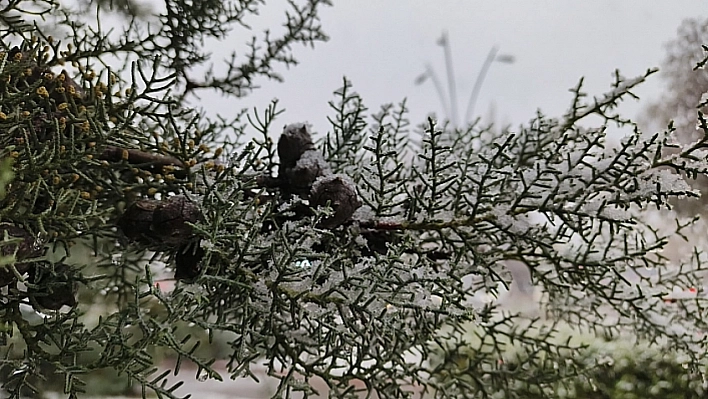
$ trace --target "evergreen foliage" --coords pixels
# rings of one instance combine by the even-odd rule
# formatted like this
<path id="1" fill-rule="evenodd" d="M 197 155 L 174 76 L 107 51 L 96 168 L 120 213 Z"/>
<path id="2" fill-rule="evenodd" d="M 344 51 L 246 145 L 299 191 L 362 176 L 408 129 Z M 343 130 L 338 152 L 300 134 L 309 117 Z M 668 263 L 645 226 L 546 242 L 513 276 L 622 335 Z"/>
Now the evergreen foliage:
<path id="1" fill-rule="evenodd" d="M 667 54 L 661 66 L 663 78 L 665 82 L 665 92 L 661 99 L 650 104 L 645 113 L 645 120 L 653 126 L 665 126 L 671 122 L 675 129 L 675 136 L 681 143 L 691 143 L 701 136 L 700 129 L 696 129 L 696 108 L 704 113 L 708 112 L 708 98 L 705 94 L 708 90 L 708 72 L 701 60 L 703 51 L 708 40 L 708 19 L 691 18 L 684 21 L 679 28 L 677 38 L 667 44 Z M 705 197 L 708 193 L 708 183 L 705 176 L 687 176 L 692 187 L 699 189 L 704 199 L 700 201 L 674 201 L 677 210 L 683 214 L 688 215 L 699 213 L 706 215 Z"/>
<path id="2" fill-rule="evenodd" d="M 211 118 L 188 106 L 196 91 L 212 89 L 229 96 L 245 96 L 262 78 L 280 79 L 274 67 L 294 64 L 291 46 L 325 40 L 316 15 L 327 0 L 290 1 L 283 34 L 271 32 L 249 41 L 246 55 L 232 54 L 224 71 L 212 66 L 202 47 L 203 40 L 224 38 L 262 7 L 261 1 L 167 1 L 157 17 L 131 17 L 125 31 L 110 32 L 56 2 L 12 1 L 0 11 L 3 46 L 0 56 L 0 148 L 2 243 L 2 339 L 15 345 L 2 346 L 0 378 L 10 398 L 39 393 L 58 375 L 67 397 L 81 397 L 90 373 L 110 371 L 147 394 L 174 398 L 183 362 L 196 364 L 198 379 L 250 378 L 254 364 L 265 364 L 269 374 L 280 381 L 275 397 L 315 394 L 314 381 L 325 381 L 330 397 L 406 398 L 422 391 L 433 397 L 485 397 L 501 391 L 508 397 L 525 397 L 518 384 L 544 389 L 570 376 L 589 374 L 580 344 L 551 339 L 563 323 L 610 338 L 627 334 L 682 354 L 688 371 L 700 373 L 705 316 L 702 297 L 671 304 L 661 298 L 673 288 L 701 287 L 706 255 L 697 251 L 683 263 L 669 266 L 661 252 L 669 237 L 687 230 L 693 220 L 676 220 L 672 228 L 656 227 L 643 217 L 648 209 L 668 210 L 672 199 L 698 195 L 682 178 L 707 172 L 708 122 L 699 114 L 700 139 L 685 145 L 674 140 L 671 129 L 648 135 L 614 111 L 655 69 L 630 80 L 617 73 L 610 92 L 591 99 L 576 86 L 568 113 L 555 120 L 539 113 L 528 125 L 499 135 L 475 125 L 462 130 L 444 128 L 430 118 L 422 131 L 410 128 L 405 101 L 370 115 L 348 80 L 334 93 L 330 133 L 314 136 L 307 125 L 292 121 L 320 116 L 282 116 L 275 101 L 264 110 Z M 510 284 L 507 262 L 521 262 L 544 292 L 537 318 L 501 312 L 491 304 L 480 306 L 471 295 Z M 227 343 L 225 372 L 214 366 L 215 358 L 199 351 L 217 337 Z M 632 131 L 617 148 L 604 145 L 606 133 L 618 126 Z M 464 336 L 471 322 L 484 332 L 475 349 Z M 511 342 L 522 349 L 518 362 L 499 362 Z M 171 369 L 158 364 L 163 356 L 177 358 Z M 202 67 L 208 69 L 203 80 L 194 79 Z M 176 281 L 173 289 L 166 289 L 165 278 Z"/>
<path id="3" fill-rule="evenodd" d="M 660 399 L 667 398 L 697 398 L 705 396 L 706 387 L 700 374 L 706 371 L 705 360 L 697 370 L 689 370 L 690 358 L 676 351 L 668 351 L 644 341 L 638 341 L 629 337 L 619 337 L 610 339 L 588 332 L 581 332 L 569 324 L 557 324 L 553 335 L 548 335 L 548 325 L 527 324 L 528 332 L 553 343 L 580 348 L 576 350 L 561 350 L 560 356 L 554 356 L 552 361 L 538 362 L 532 370 L 522 371 L 526 364 L 535 361 L 529 358 L 547 355 L 542 347 L 538 353 L 529 352 L 523 343 L 506 342 L 503 352 L 497 362 L 506 369 L 519 373 L 532 372 L 540 378 L 546 378 L 547 384 L 539 384 L 530 378 L 513 380 L 507 390 L 513 390 L 516 396 L 527 398 L 627 399 L 634 398 Z M 444 352 L 431 357 L 432 362 L 440 367 L 438 378 L 444 381 L 455 379 L 473 385 L 477 383 L 471 375 L 462 371 L 482 352 L 489 352 L 488 356 L 499 356 L 492 353 L 493 347 L 483 327 L 472 325 L 466 329 L 465 335 L 468 345 L 465 349 L 456 353 L 453 361 L 443 359 Z M 487 344 L 481 344 L 487 338 Z M 551 380 L 544 376 L 551 376 Z"/>

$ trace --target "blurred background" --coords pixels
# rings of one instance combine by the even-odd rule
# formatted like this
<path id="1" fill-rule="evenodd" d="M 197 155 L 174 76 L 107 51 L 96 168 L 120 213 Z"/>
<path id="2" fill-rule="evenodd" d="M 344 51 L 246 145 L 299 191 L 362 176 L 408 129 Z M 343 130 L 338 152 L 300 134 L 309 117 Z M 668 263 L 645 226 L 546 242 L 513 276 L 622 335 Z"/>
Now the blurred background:
<path id="1" fill-rule="evenodd" d="M 571 95 L 568 91 L 584 76 L 585 93 L 598 96 L 609 89 L 616 69 L 625 77 L 641 75 L 647 68 L 659 66 L 665 57 L 665 44 L 677 36 L 677 29 L 684 19 L 705 17 L 708 13 L 708 4 L 701 0 L 661 1 L 627 0 L 623 1 L 601 0 L 586 2 L 508 0 L 503 2 L 476 1 L 359 0 L 355 1 L 336 1 L 321 14 L 322 23 L 331 40 L 310 49 L 295 49 L 300 65 L 289 70 L 281 69 L 285 82 L 260 81 L 261 88 L 243 99 L 225 101 L 216 93 L 200 93 L 201 99 L 194 102 L 211 112 L 229 115 L 236 109 L 257 107 L 261 110 L 275 97 L 287 111 L 283 118 L 288 121 L 309 121 L 321 135 L 327 131 L 328 101 L 333 98 L 331 93 L 342 85 L 343 76 L 349 78 L 372 112 L 382 104 L 407 99 L 413 124 L 422 123 L 431 112 L 451 118 L 449 87 L 442 35 L 447 32 L 450 64 L 454 73 L 454 93 L 457 100 L 457 124 L 463 124 L 470 97 L 490 51 L 498 45 L 497 57 L 489 65 L 477 96 L 474 115 L 482 117 L 482 121 L 514 126 L 529 121 L 538 109 L 548 116 L 560 116 L 569 106 Z M 252 25 L 255 33 L 272 26 L 283 16 L 281 10 L 273 3 Z M 644 99 L 657 100 L 667 84 L 655 75 L 635 93 Z M 442 104 L 431 79 L 416 86 L 416 79 L 430 70 L 435 72 L 445 92 L 446 108 Z M 215 58 L 228 56 L 226 49 L 245 41 L 238 37 L 231 43 L 208 43 Z M 636 117 L 642 109 L 644 101 L 622 104 L 626 117 Z"/>

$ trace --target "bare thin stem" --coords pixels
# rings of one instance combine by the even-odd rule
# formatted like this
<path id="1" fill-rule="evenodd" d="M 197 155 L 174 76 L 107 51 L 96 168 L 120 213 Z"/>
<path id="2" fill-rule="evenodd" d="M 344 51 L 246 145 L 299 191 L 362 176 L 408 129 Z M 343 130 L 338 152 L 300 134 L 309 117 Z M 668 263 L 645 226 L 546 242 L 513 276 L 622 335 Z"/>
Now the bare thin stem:
<path id="1" fill-rule="evenodd" d="M 448 83 L 448 92 L 450 99 L 450 115 L 453 126 L 457 127 L 458 118 L 457 105 L 456 85 L 451 54 L 451 50 L 449 42 L 449 38 L 447 32 L 445 31 L 439 43 L 443 46 L 445 57 L 446 71 Z"/>
<path id="2" fill-rule="evenodd" d="M 486 77 L 488 71 L 491 65 L 494 61 L 498 52 L 499 48 L 498 46 L 494 46 L 489 52 L 480 72 L 477 76 L 470 98 L 467 105 L 467 109 L 465 114 L 464 121 L 466 123 L 470 122 L 472 117 L 474 116 L 474 111 L 479 94 L 481 90 L 481 87 Z"/>

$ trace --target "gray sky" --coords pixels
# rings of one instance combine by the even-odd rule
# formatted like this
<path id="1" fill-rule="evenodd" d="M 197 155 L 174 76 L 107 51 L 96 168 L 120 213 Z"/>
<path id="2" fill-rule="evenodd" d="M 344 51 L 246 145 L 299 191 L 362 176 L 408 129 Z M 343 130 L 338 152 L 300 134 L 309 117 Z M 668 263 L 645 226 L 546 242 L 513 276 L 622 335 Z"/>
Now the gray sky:
<path id="1" fill-rule="evenodd" d="M 261 110 L 276 96 L 287 111 L 281 118 L 282 124 L 307 120 L 320 135 L 330 129 L 326 120 L 333 91 L 341 86 L 343 76 L 347 76 L 372 112 L 382 104 L 408 98 L 411 122 L 422 123 L 430 112 L 442 113 L 442 108 L 432 84 L 414 85 L 415 78 L 425 71 L 425 63 L 430 63 L 442 79 L 446 79 L 442 48 L 435 43 L 444 29 L 449 32 L 459 100 L 459 114 L 463 115 L 475 79 L 490 48 L 498 44 L 501 53 L 513 55 L 517 60 L 513 65 L 493 63 L 484 83 L 476 108 L 477 113 L 486 118 L 493 103 L 496 110 L 496 122 L 517 124 L 529 121 L 539 107 L 548 116 L 560 116 L 566 109 L 572 96 L 568 91 L 584 75 L 586 92 L 597 96 L 609 89 L 613 72 L 617 67 L 626 78 L 639 75 L 648 68 L 658 66 L 664 55 L 664 44 L 675 37 L 680 22 L 687 17 L 705 17 L 708 9 L 704 0 L 606 0 L 580 1 L 554 0 L 455 1 L 391 0 L 335 0 L 335 6 L 325 9 L 320 18 L 331 40 L 313 48 L 296 48 L 296 54 L 301 64 L 283 72 L 285 83 L 261 81 L 261 88 L 244 99 L 224 99 L 216 95 L 203 95 L 201 104 L 211 111 L 232 114 L 234 109 L 257 106 Z M 636 92 L 645 100 L 659 98 L 663 85 L 660 78 L 655 77 Z M 263 26 L 272 25 L 272 18 L 282 19 L 282 15 L 271 9 L 263 16 Z M 632 103 L 623 107 L 628 116 L 636 115 L 642 104 Z"/>

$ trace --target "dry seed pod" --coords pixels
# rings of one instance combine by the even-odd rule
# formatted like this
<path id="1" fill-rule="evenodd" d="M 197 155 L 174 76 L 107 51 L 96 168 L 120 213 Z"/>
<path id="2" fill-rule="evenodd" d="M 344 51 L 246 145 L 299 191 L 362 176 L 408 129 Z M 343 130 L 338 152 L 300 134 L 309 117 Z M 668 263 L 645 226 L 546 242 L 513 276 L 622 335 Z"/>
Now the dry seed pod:
<path id="1" fill-rule="evenodd" d="M 286 170 L 294 167 L 296 163 L 306 151 L 315 149 L 311 136 L 306 125 L 302 123 L 287 125 L 278 142 L 277 150 L 280 161 L 280 167 L 279 174 L 282 175 Z"/>
<path id="2" fill-rule="evenodd" d="M 329 203 L 334 213 L 330 216 L 323 219 L 320 223 L 320 227 L 331 229 L 335 228 L 350 220 L 355 211 L 362 205 L 358 198 L 354 184 L 347 176 L 338 174 L 319 178 L 314 184 L 311 191 L 310 204 L 313 206 L 324 206 Z"/>
<path id="3" fill-rule="evenodd" d="M 200 274 L 201 270 L 200 260 L 204 257 L 205 253 L 204 249 L 202 249 L 197 241 L 192 242 L 180 247 L 175 255 L 176 270 L 175 271 L 175 279 L 180 280 L 192 280 Z"/>
<path id="4" fill-rule="evenodd" d="M 152 244 L 159 239 L 152 231 L 153 216 L 154 210 L 158 208 L 160 201 L 152 200 L 140 200 L 130 205 L 119 219 L 117 223 L 119 228 L 130 241 L 136 241 L 148 245 Z"/>
<path id="5" fill-rule="evenodd" d="M 184 196 L 173 196 L 164 201 L 161 201 L 158 207 L 154 210 L 152 222 L 152 231 L 159 239 L 161 243 L 172 245 L 177 245 L 185 242 L 193 236 L 193 228 L 186 223 L 197 223 L 202 217 L 201 213 L 196 204 L 192 202 Z"/>
<path id="6" fill-rule="evenodd" d="M 62 264 L 55 264 L 53 268 L 49 266 L 45 267 L 35 267 L 35 270 L 29 274 L 29 280 L 31 283 L 41 285 L 43 289 L 32 288 L 28 288 L 28 292 L 30 296 L 31 303 L 45 309 L 58 310 L 64 305 L 73 307 L 77 304 L 76 300 L 77 286 L 71 275 L 69 266 Z"/>
<path id="7" fill-rule="evenodd" d="M 319 152 L 312 150 L 305 152 L 292 168 L 285 171 L 285 175 L 290 186 L 295 191 L 305 191 L 299 194 L 307 193 L 310 189 L 312 185 L 318 177 L 331 174 L 331 169 Z"/>

